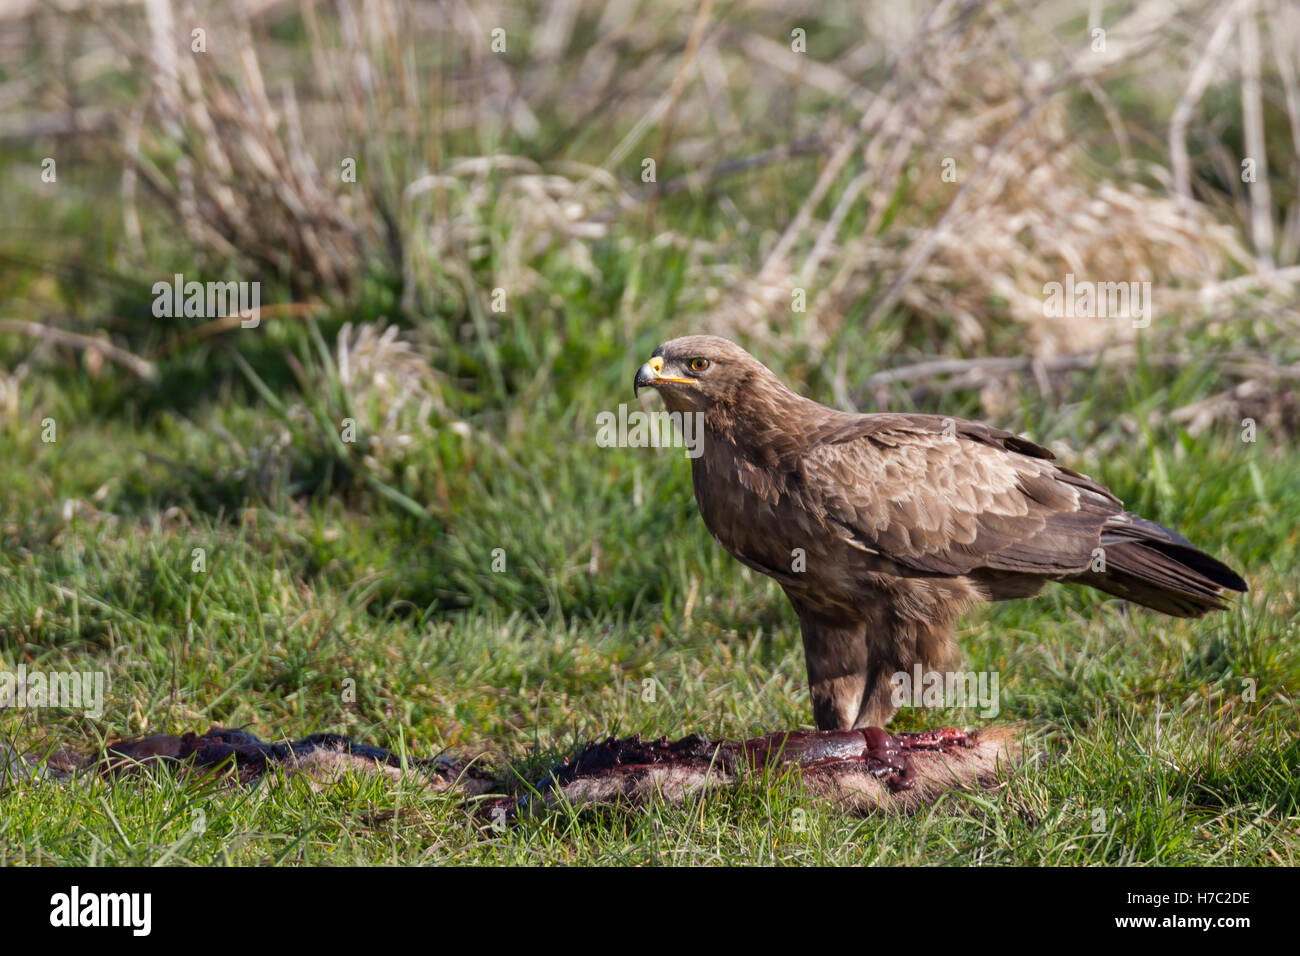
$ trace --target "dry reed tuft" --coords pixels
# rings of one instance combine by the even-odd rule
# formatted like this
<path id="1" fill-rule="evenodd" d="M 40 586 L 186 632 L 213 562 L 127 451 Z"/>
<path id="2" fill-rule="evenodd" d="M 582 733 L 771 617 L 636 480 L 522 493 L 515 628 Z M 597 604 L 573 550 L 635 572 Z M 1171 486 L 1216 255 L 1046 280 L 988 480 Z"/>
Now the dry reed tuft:
<path id="1" fill-rule="evenodd" d="M 115 135 L 126 160 L 128 234 L 139 233 L 133 189 L 143 181 L 211 260 L 287 278 L 298 293 L 348 293 L 376 263 L 403 279 L 402 309 L 416 315 L 452 308 L 479 316 L 495 289 L 553 295 L 545 269 L 592 274 L 600 244 L 672 246 L 688 250 L 681 325 L 816 349 L 902 310 L 920 339 L 979 349 L 1007 322 L 1023 327 L 1024 347 L 1041 356 L 1133 338 L 1125 322 L 1063 322 L 1044 315 L 1044 286 L 1068 274 L 1098 282 L 1151 281 L 1156 309 L 1171 318 L 1229 313 L 1233 278 L 1252 274 L 1284 300 L 1295 284 L 1285 269 L 1300 253 L 1300 167 L 1275 163 L 1271 194 L 1265 151 L 1291 155 L 1278 130 L 1300 143 L 1300 84 L 1288 45 L 1300 39 L 1300 16 L 1282 0 L 1139 0 L 1109 22 L 1064 0 L 1034 6 L 961 0 L 833 6 L 809 17 L 808 52 L 793 50 L 790 17 L 763 4 L 723 8 L 675 0 L 653 7 L 565 0 L 547 5 L 273 0 L 238 7 L 144 0 L 141 5 L 83 6 L 98 38 L 129 58 L 144 98 L 116 118 Z M 1207 187 L 1191 164 L 1188 140 L 1216 135 L 1202 111 L 1207 90 L 1238 89 L 1246 141 L 1261 153 L 1263 184 L 1231 196 Z M 708 235 L 664 199 L 684 191 L 711 196 L 725 211 Z M 629 298 L 624 327 L 665 321 Z M 207 24 L 209 54 L 193 54 L 188 26 Z M 1278 102 L 1287 123 L 1264 128 L 1262 99 Z M 299 28 L 297 46 L 274 38 L 272 26 Z M 640 181 L 646 158 L 658 162 L 659 182 Z M 504 29 L 505 52 L 488 49 L 493 29 Z M 806 313 L 791 309 L 796 288 L 806 293 Z M 356 183 L 339 173 L 347 159 L 356 163 Z M 1169 127 L 1144 128 L 1150 114 Z"/>
<path id="2" fill-rule="evenodd" d="M 438 381 L 426 358 L 408 341 L 399 336 L 399 328 L 378 323 L 363 324 L 355 328 L 348 322 L 340 331 L 337 338 L 335 362 L 340 387 L 345 397 L 345 406 L 358 416 L 364 448 L 364 463 L 379 474 L 389 473 L 394 464 L 411 448 L 417 439 L 427 439 L 433 435 L 432 415 L 443 408 Z"/>

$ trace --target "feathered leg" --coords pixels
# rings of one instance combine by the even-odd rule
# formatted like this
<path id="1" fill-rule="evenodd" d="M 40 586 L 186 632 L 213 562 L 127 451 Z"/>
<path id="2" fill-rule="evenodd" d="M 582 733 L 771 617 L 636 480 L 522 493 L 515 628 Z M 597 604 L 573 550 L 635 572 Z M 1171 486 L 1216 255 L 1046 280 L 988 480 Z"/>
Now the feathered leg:
<path id="1" fill-rule="evenodd" d="M 846 730 L 854 727 L 867 685 L 868 659 L 865 622 L 837 622 L 813 613 L 806 613 L 796 605 L 799 615 L 814 718 L 819 730 Z"/>
<path id="2" fill-rule="evenodd" d="M 900 703 L 896 698 L 895 675 L 903 674 L 915 684 L 918 663 L 922 680 L 932 671 L 951 671 L 960 657 L 952 625 L 938 616 L 922 619 L 891 615 L 888 625 L 868 632 L 866 644 L 869 662 L 860 705 L 852 728 L 885 727 L 899 709 Z"/>

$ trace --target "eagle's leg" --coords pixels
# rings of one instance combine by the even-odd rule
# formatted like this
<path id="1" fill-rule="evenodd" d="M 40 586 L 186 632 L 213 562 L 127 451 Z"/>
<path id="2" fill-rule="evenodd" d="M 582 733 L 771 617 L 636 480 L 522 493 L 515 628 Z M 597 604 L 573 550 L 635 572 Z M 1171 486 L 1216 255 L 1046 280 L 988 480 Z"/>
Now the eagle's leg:
<path id="1" fill-rule="evenodd" d="M 937 601 L 917 606 L 919 613 L 904 613 L 896 606 L 879 605 L 866 619 L 847 615 L 831 617 L 791 597 L 800 620 L 814 719 L 819 730 L 846 730 L 885 726 L 901 706 L 896 693 L 895 675 L 904 674 L 914 681 L 918 664 L 923 677 L 931 671 L 950 671 L 959 657 L 953 627 L 959 603 Z"/>
<path id="2" fill-rule="evenodd" d="M 950 616 L 942 616 L 937 613 L 933 617 L 919 618 L 891 615 L 887 627 L 871 631 L 867 644 L 870 664 L 859 711 L 852 728 L 884 727 L 910 695 L 900 695 L 899 675 L 905 675 L 908 681 L 915 682 L 918 669 L 923 681 L 930 672 L 952 670 L 960 656 Z"/>
<path id="3" fill-rule="evenodd" d="M 814 720 L 819 730 L 848 730 L 855 726 L 867 688 L 869 660 L 865 621 L 838 621 L 801 609 L 796 605 L 800 620 Z"/>
<path id="4" fill-rule="evenodd" d="M 902 668 L 892 654 L 873 653 L 870 670 L 864 684 L 864 689 L 852 728 L 859 729 L 871 727 L 884 728 L 900 708 L 895 701 L 895 686 L 891 677 Z"/>

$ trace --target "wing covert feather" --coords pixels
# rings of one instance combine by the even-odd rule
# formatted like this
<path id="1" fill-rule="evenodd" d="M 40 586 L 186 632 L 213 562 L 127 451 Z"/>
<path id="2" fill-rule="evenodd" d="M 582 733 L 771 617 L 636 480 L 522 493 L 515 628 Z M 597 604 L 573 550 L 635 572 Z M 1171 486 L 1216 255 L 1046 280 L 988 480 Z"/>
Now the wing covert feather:
<path id="1" fill-rule="evenodd" d="M 941 574 L 964 574 L 983 569 L 1050 575 L 1082 571 L 1089 565 L 1107 517 L 1123 511 L 1117 499 L 1090 479 L 1055 464 L 1049 451 L 1014 435 L 971 422 L 948 423 L 929 416 L 862 416 L 866 421 L 858 435 L 842 434 L 809 448 L 803 459 L 805 473 L 830 521 L 855 541 L 917 571 Z"/>

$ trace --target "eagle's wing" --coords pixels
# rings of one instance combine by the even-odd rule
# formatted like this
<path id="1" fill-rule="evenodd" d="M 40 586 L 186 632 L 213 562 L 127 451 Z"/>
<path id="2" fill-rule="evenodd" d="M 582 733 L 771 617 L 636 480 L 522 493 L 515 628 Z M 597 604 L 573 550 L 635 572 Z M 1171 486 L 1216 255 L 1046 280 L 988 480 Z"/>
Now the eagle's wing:
<path id="1" fill-rule="evenodd" d="M 924 415 L 870 415 L 848 418 L 819 436 L 802 457 L 803 480 L 818 500 L 828 522 L 859 547 L 878 553 L 899 565 L 924 574 L 959 575 L 984 569 L 1050 576 L 1077 574 L 1087 569 L 1108 518 L 1124 513 L 1121 502 L 1092 479 L 1054 464 L 1052 452 L 1015 435 L 977 423 Z"/>

